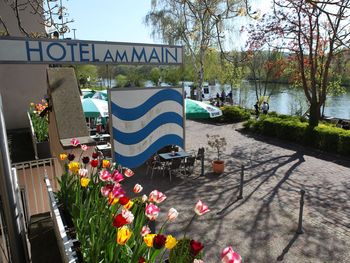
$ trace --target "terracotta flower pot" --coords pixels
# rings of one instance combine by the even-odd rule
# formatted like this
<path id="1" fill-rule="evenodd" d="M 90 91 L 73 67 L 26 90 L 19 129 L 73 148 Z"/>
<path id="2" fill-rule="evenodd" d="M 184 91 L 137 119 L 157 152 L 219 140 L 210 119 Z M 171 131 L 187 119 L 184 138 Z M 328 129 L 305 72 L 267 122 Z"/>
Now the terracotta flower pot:
<path id="1" fill-rule="evenodd" d="M 223 173 L 224 169 L 224 161 L 220 160 L 214 160 L 212 163 L 213 171 L 214 173 L 219 174 Z"/>

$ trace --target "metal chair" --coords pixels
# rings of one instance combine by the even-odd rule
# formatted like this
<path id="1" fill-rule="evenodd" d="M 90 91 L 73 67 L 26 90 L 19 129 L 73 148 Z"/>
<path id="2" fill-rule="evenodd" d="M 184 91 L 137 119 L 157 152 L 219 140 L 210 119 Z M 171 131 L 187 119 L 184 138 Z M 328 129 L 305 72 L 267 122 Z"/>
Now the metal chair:
<path id="1" fill-rule="evenodd" d="M 188 175 L 192 174 L 194 169 L 194 167 L 196 160 L 196 156 L 190 156 L 186 158 L 185 163 L 185 169 L 186 175 L 188 172 Z"/>
<path id="2" fill-rule="evenodd" d="M 164 167 L 163 174 L 164 175 L 165 170 L 167 170 L 169 174 L 170 178 L 170 182 L 171 180 L 173 171 L 174 172 L 178 172 L 179 170 L 183 170 L 182 161 L 182 159 L 180 158 L 175 158 L 177 159 L 172 159 L 172 160 L 169 164 Z"/>
<path id="3" fill-rule="evenodd" d="M 151 179 L 153 179 L 153 175 L 155 171 L 158 172 L 164 170 L 164 163 L 162 162 L 161 161 L 159 156 L 158 155 L 154 155 L 153 157 L 149 159 L 146 163 L 147 167 L 146 174 L 148 175 L 150 169 L 151 171 Z"/>

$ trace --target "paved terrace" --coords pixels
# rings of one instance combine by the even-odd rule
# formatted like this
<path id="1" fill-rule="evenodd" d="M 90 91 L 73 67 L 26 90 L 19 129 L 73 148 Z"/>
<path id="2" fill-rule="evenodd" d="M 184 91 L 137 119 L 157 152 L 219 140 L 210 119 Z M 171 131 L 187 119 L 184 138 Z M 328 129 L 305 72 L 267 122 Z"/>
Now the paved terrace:
<path id="1" fill-rule="evenodd" d="M 168 176 L 156 175 L 152 181 L 143 168 L 136 170 L 136 176 L 129 180 L 128 187 L 132 187 L 136 181 L 144 185 L 144 194 L 156 189 L 164 192 L 169 198 L 160 206 L 163 213 L 159 215 L 160 220 L 166 216 L 167 210 L 174 206 L 180 214 L 176 222 L 167 224 L 167 233 L 172 233 L 178 238 L 183 236 L 183 229 L 193 214 L 193 206 L 199 198 L 210 207 L 211 211 L 193 222 L 189 233 L 191 237 L 200 241 L 205 245 L 204 262 L 220 262 L 220 250 L 229 245 L 242 255 L 245 263 L 291 262 L 350 262 L 350 160 L 274 139 L 256 136 L 239 132 L 242 124 L 215 125 L 186 121 L 186 149 L 196 151 L 200 147 L 207 147 L 206 133 L 225 136 L 228 144 L 224 156 L 226 163 L 225 173 L 217 176 L 211 172 L 210 161 L 215 156 L 214 152 L 206 151 L 205 176 L 199 176 L 201 163 L 197 162 L 194 174 L 190 176 L 175 176 L 171 183 Z M 304 235 L 295 235 L 297 227 L 300 195 L 300 188 L 306 189 L 304 211 Z M 237 201 L 241 164 L 245 165 L 245 176 L 244 199 Z"/>

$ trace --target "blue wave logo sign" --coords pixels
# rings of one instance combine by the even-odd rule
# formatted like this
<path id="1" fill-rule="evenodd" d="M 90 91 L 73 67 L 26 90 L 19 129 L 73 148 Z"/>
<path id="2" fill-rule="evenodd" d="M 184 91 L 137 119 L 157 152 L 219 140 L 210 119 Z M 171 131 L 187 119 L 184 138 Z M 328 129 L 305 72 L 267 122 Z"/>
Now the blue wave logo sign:
<path id="1" fill-rule="evenodd" d="M 138 89 L 132 88 L 126 88 L 124 89 L 112 89 L 109 96 L 111 113 L 114 159 L 117 163 L 130 168 L 134 168 L 139 166 L 146 162 L 152 155 L 165 146 L 170 145 L 177 145 L 184 148 L 184 111 L 183 88 L 142 88 Z"/>

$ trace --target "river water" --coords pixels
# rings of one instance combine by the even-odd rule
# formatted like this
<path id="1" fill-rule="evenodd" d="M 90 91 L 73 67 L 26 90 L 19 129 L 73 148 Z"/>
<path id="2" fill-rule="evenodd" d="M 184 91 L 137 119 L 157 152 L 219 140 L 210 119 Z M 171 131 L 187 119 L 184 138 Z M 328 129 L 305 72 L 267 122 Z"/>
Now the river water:
<path id="1" fill-rule="evenodd" d="M 275 111 L 284 114 L 295 114 L 299 113 L 304 114 L 308 108 L 303 89 L 293 89 L 289 84 L 278 84 L 276 85 L 269 85 L 267 89 L 267 94 L 272 94 L 269 101 L 270 111 Z M 326 116 L 341 118 L 346 119 L 350 119 L 350 89 L 348 86 L 346 94 L 338 96 L 328 96 L 327 99 L 324 114 Z M 252 108 L 256 101 L 255 90 L 252 82 L 243 82 L 241 86 L 233 89 L 233 98 L 234 104 L 237 104 L 247 108 Z M 222 88 L 218 85 L 209 87 L 209 96 L 213 98 L 215 97 L 217 93 L 221 94 Z M 230 90 L 230 87 L 225 86 L 225 91 L 227 95 Z"/>

